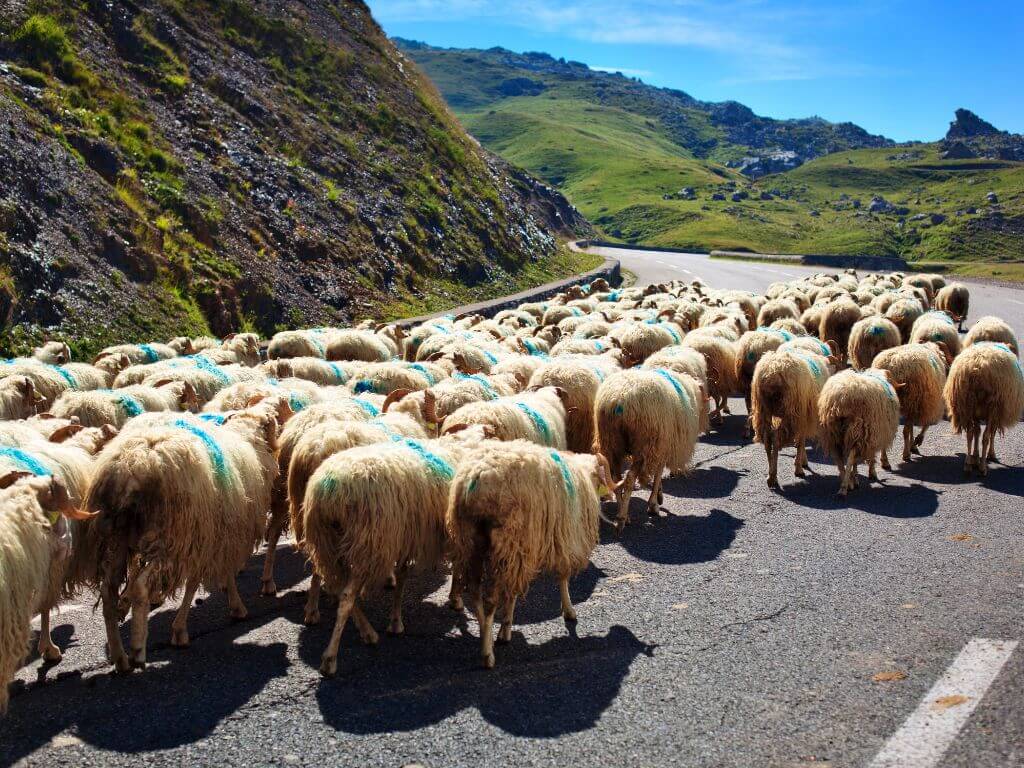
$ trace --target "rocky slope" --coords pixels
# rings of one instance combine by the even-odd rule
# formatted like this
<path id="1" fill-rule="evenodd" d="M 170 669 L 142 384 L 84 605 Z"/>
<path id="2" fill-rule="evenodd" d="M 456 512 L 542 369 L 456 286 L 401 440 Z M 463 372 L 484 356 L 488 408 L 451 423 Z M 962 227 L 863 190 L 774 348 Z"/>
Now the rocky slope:
<path id="1" fill-rule="evenodd" d="M 982 119 L 968 109 L 957 109 L 955 118 L 942 142 L 943 159 L 960 159 L 983 158 L 1024 162 L 1024 135 L 1014 134 L 1000 130 L 990 123 Z"/>
<path id="2" fill-rule="evenodd" d="M 456 123 L 429 82 L 387 40 L 362 2 L 349 0 L 0 0 L 0 319 L 4 332 L 0 352 L 10 354 L 46 334 L 73 337 L 84 352 L 110 341 L 251 328 L 268 333 L 280 326 L 336 322 L 385 310 L 395 302 L 428 303 L 449 285 L 470 286 L 480 297 L 569 266 L 557 249 L 556 236 L 586 232 L 587 224 L 562 197 L 482 150 Z"/>

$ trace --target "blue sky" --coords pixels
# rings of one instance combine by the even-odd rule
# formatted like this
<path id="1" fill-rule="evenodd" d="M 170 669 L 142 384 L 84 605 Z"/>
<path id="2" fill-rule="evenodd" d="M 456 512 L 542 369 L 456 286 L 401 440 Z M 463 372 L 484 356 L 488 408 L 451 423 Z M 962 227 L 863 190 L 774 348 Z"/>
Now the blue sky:
<path id="1" fill-rule="evenodd" d="M 518 51 L 539 51 L 640 77 L 647 83 L 684 89 L 696 98 L 717 101 L 733 99 L 771 117 L 802 117 L 816 114 L 833 121 L 851 121 L 897 140 L 934 140 L 944 135 L 956 107 L 967 107 L 1002 129 L 1024 133 L 1024 1 L 953 2 L 948 0 L 849 0 L 806 2 L 799 0 L 447 0 L 367 0 L 375 16 L 388 33 L 447 47 L 504 47 Z"/>

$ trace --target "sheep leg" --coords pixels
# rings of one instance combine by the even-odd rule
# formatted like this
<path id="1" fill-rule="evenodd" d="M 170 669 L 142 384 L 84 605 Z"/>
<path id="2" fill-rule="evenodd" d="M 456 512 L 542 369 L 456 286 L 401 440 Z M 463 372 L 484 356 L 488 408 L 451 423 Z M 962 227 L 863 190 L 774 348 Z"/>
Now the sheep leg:
<path id="1" fill-rule="evenodd" d="M 876 467 L 876 457 L 873 453 L 868 462 L 868 477 L 869 483 L 875 482 L 879 482 Z"/>
<path id="2" fill-rule="evenodd" d="M 131 620 L 130 639 L 131 661 L 134 666 L 144 667 L 146 663 L 146 648 L 148 636 L 148 623 L 150 607 L 149 586 L 149 580 L 156 563 L 149 562 L 136 577 L 130 588 L 131 604 Z"/>
<path id="3" fill-rule="evenodd" d="M 924 438 L 926 433 L 928 429 L 928 426 L 923 426 L 921 431 L 917 437 L 914 441 L 914 445 L 912 449 L 911 449 L 913 453 L 920 455 L 921 451 L 920 452 L 919 448 L 923 443 Z"/>
<path id="4" fill-rule="evenodd" d="M 336 621 L 328 645 L 323 654 L 320 669 L 321 674 L 326 677 L 333 677 L 337 670 L 337 658 L 342 632 L 351 612 L 354 608 L 358 591 L 354 583 L 350 580 L 343 589 L 339 597 Z"/>
<path id="5" fill-rule="evenodd" d="M 182 600 L 171 626 L 171 643 L 172 647 L 184 648 L 190 646 L 190 639 L 187 628 L 188 617 L 192 603 L 200 583 L 197 578 L 188 578 Z"/>
<path id="6" fill-rule="evenodd" d="M 109 659 L 119 674 L 131 671 L 131 666 L 120 636 L 119 628 L 118 599 L 118 585 L 113 576 L 113 568 L 108 562 L 101 589 L 102 608 L 106 632 Z"/>
<path id="7" fill-rule="evenodd" d="M 248 617 L 248 613 L 239 593 L 237 583 L 237 578 L 233 577 L 228 580 L 226 587 L 228 601 L 229 617 L 235 620 L 243 620 Z"/>
<path id="8" fill-rule="evenodd" d="M 264 559 L 264 565 L 261 580 L 261 594 L 265 596 L 276 596 L 277 588 L 274 578 L 274 570 L 277 547 L 287 521 L 287 516 L 284 511 L 277 509 L 279 502 L 275 499 L 273 504 L 274 508 L 272 512 L 266 536 L 267 548 Z"/>
<path id="9" fill-rule="evenodd" d="M 743 436 L 748 439 L 753 437 L 753 425 L 752 418 L 749 414 L 751 413 L 751 396 L 749 393 L 745 395 L 745 400 L 746 410 L 748 414 L 744 428 Z"/>
<path id="10" fill-rule="evenodd" d="M 567 576 L 560 578 L 560 592 L 561 606 L 563 618 L 567 621 L 574 622 L 577 620 L 577 615 L 570 598 L 568 584 L 569 580 Z"/>
<path id="11" fill-rule="evenodd" d="M 779 449 L 776 432 L 770 428 L 769 434 L 765 437 L 764 445 L 767 457 L 769 472 L 767 482 L 768 488 L 778 489 L 779 485 L 777 477 Z M 799 463 L 799 458 L 796 462 Z"/>
<path id="12" fill-rule="evenodd" d="M 404 625 L 402 617 L 402 600 L 405 583 L 409 569 L 408 563 L 404 563 L 396 569 L 394 575 L 395 581 L 390 618 L 390 622 L 387 631 L 389 634 L 398 635 L 404 633 Z"/>
<path id="13" fill-rule="evenodd" d="M 729 399 L 727 394 L 722 397 L 722 405 L 721 410 L 723 414 L 727 415 L 731 415 L 731 412 L 729 408 Z"/>
<path id="14" fill-rule="evenodd" d="M 351 616 L 359 634 L 362 642 L 367 645 L 376 645 L 379 641 L 379 636 L 363 612 L 357 600 L 354 604 L 352 608 Z"/>
<path id="15" fill-rule="evenodd" d="M 321 618 L 319 607 L 319 601 L 321 590 L 322 580 L 319 574 L 313 573 L 309 589 L 307 595 L 307 599 L 304 612 L 304 624 L 311 626 L 319 623 Z"/>
<path id="16" fill-rule="evenodd" d="M 38 641 L 38 651 L 40 655 L 46 662 L 57 663 L 62 660 L 62 653 L 52 640 L 50 618 L 51 620 L 51 610 L 50 606 L 46 606 L 41 610 L 40 617 L 40 629 Z"/>
<path id="17" fill-rule="evenodd" d="M 452 610 L 460 612 L 464 610 L 463 594 L 465 587 L 465 575 L 463 571 L 457 567 L 453 567 L 452 579 L 452 583 L 447 603 L 447 607 Z"/>
<path id="18" fill-rule="evenodd" d="M 904 442 L 902 458 L 903 462 L 911 462 L 913 449 L 913 425 L 909 423 L 905 423 L 903 430 L 903 444 Z"/>
<path id="19" fill-rule="evenodd" d="M 882 468 L 887 471 L 893 471 L 887 454 L 887 449 L 883 449 L 880 454 L 881 464 Z"/>
<path id="20" fill-rule="evenodd" d="M 516 597 L 512 596 L 506 602 L 503 613 L 504 618 L 500 627 L 496 642 L 500 644 L 505 644 L 511 642 L 512 636 L 512 629 L 514 613 L 516 601 Z"/>
<path id="21" fill-rule="evenodd" d="M 493 628 L 496 610 L 496 605 L 493 600 L 480 597 L 477 601 L 476 613 L 480 629 L 482 666 L 486 669 L 493 669 L 495 665 Z"/>
<path id="22" fill-rule="evenodd" d="M 636 466 L 632 466 L 628 472 L 624 482 L 619 491 L 619 509 L 616 524 L 617 529 L 620 531 L 628 524 L 630 499 L 633 492 L 638 472 Z"/>
<path id="23" fill-rule="evenodd" d="M 661 487 L 663 479 L 664 469 L 664 465 L 660 465 L 655 473 L 655 480 L 653 485 L 651 494 L 648 501 L 648 514 L 652 516 L 658 516 L 662 497 Z"/>
<path id="24" fill-rule="evenodd" d="M 801 478 L 807 477 L 805 469 L 808 464 L 806 452 L 806 442 L 802 439 L 796 440 L 796 453 L 794 465 L 794 473 L 796 477 Z"/>
<path id="25" fill-rule="evenodd" d="M 977 466 L 979 471 L 982 476 L 987 476 L 988 472 L 988 464 L 989 448 L 994 440 L 994 432 L 991 425 L 986 425 L 984 432 L 981 439 L 981 443 L 977 455 Z"/>
<path id="26" fill-rule="evenodd" d="M 969 474 L 973 469 L 975 462 L 977 436 L 980 429 L 971 426 L 966 433 L 967 447 L 965 459 L 964 472 Z"/>
<path id="27" fill-rule="evenodd" d="M 988 435 L 988 449 L 986 453 L 986 457 L 987 461 L 998 462 L 994 447 L 995 435 L 995 430 L 990 427 L 988 427 L 986 431 Z"/>

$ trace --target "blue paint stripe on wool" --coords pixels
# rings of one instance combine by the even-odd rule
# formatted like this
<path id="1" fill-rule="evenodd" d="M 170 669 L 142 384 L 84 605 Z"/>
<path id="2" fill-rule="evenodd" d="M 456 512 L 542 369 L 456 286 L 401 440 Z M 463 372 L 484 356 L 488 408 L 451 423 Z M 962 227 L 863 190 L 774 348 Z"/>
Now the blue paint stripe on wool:
<path id="1" fill-rule="evenodd" d="M 376 427 L 382 431 L 388 439 L 395 443 L 405 439 L 404 436 L 398 434 L 388 425 L 380 419 L 374 419 L 367 423 Z"/>
<path id="2" fill-rule="evenodd" d="M 797 353 L 797 356 L 804 360 L 804 361 L 808 366 L 815 378 L 820 378 L 825 374 L 819 363 L 810 355 L 808 354 Z"/>
<path id="3" fill-rule="evenodd" d="M 455 380 L 468 381 L 473 381 L 480 385 L 484 390 L 489 400 L 490 399 L 497 399 L 499 396 L 489 381 L 487 381 L 482 375 L 468 375 L 459 373 L 455 373 Z"/>
<path id="4" fill-rule="evenodd" d="M 374 404 L 357 397 L 352 400 L 368 414 L 373 417 L 376 417 L 380 416 L 380 410 Z"/>
<path id="5" fill-rule="evenodd" d="M 426 367 L 419 363 L 414 363 L 407 366 L 411 369 L 416 371 L 424 376 L 427 381 L 429 386 L 435 386 L 436 380 L 434 376 Z"/>
<path id="6" fill-rule="evenodd" d="M 454 477 L 454 469 L 449 463 L 439 456 L 431 452 L 421 443 L 410 438 L 403 438 L 398 444 L 410 449 L 416 453 L 427 465 L 430 470 L 437 476 L 449 481 Z"/>
<path id="7" fill-rule="evenodd" d="M 654 373 L 659 375 L 671 384 L 684 406 L 689 409 L 691 405 L 689 396 L 676 379 L 666 369 L 654 369 Z"/>
<path id="8" fill-rule="evenodd" d="M 305 393 L 294 391 L 289 391 L 289 406 L 293 413 L 297 413 L 305 409 L 309 404 L 309 396 Z"/>
<path id="9" fill-rule="evenodd" d="M 569 468 L 565 462 L 564 458 L 556 451 L 552 451 L 550 455 L 558 467 L 561 473 L 567 494 L 571 500 L 575 500 L 576 496 L 576 491 Z"/>
<path id="10" fill-rule="evenodd" d="M 889 381 L 883 376 L 873 373 L 870 371 L 865 371 L 860 373 L 862 376 L 873 379 L 879 382 L 883 385 L 888 396 L 894 401 L 898 401 L 897 393 Z"/>
<path id="11" fill-rule="evenodd" d="M 947 325 L 954 326 L 954 321 L 944 312 L 932 310 L 924 314 L 933 319 L 939 320 Z"/>
<path id="12" fill-rule="evenodd" d="M 430 327 L 431 327 L 438 331 L 443 335 L 450 335 L 451 331 L 445 326 L 441 324 L 437 323 L 433 323 Z"/>
<path id="13" fill-rule="evenodd" d="M 599 341 L 594 341 L 594 345 L 595 349 L 599 352 L 603 352 L 605 349 L 604 345 Z"/>
<path id="14" fill-rule="evenodd" d="M 124 411 L 128 417 L 133 418 L 142 414 L 144 410 L 140 403 L 134 398 L 125 394 L 118 394 L 115 401 Z"/>
<path id="15" fill-rule="evenodd" d="M 680 344 L 682 340 L 679 334 L 670 324 L 666 323 L 658 323 L 658 325 L 668 331 L 672 337 L 676 344 Z"/>
<path id="16" fill-rule="evenodd" d="M 882 336 L 886 334 L 886 327 L 879 325 L 872 325 L 868 332 L 872 336 Z"/>
<path id="17" fill-rule="evenodd" d="M 140 344 L 139 348 L 145 356 L 148 363 L 154 363 L 160 361 L 160 355 L 150 344 Z"/>
<path id="18" fill-rule="evenodd" d="M 373 382 L 366 380 L 361 380 L 355 383 L 354 390 L 355 394 L 375 393 L 375 385 Z"/>
<path id="19" fill-rule="evenodd" d="M 338 364 L 333 362 L 327 362 L 327 366 L 331 369 L 339 384 L 343 384 L 347 382 L 348 377 Z"/>
<path id="20" fill-rule="evenodd" d="M 536 429 L 541 436 L 546 445 L 550 445 L 551 441 L 551 437 L 549 428 L 543 417 L 535 410 L 525 403 L 517 402 L 516 406 L 531 419 Z"/>
<path id="21" fill-rule="evenodd" d="M 51 365 L 50 368 L 51 368 L 66 381 L 70 388 L 74 389 L 78 389 L 78 383 L 71 373 L 59 366 L 55 366 Z"/>
<path id="22" fill-rule="evenodd" d="M 595 374 L 599 380 L 602 384 L 606 378 L 604 373 L 600 369 L 593 365 L 592 369 Z"/>
<path id="23" fill-rule="evenodd" d="M 486 350 L 482 350 L 482 354 L 487 358 L 492 365 L 498 364 L 498 358 L 492 353 Z"/>
<path id="24" fill-rule="evenodd" d="M 38 458 L 18 448 L 10 447 L 0 447 L 0 458 L 4 458 L 13 462 L 23 469 L 37 476 L 46 476 L 53 473 Z"/>
<path id="25" fill-rule="evenodd" d="M 226 415 L 215 413 L 207 413 L 205 414 L 200 414 L 199 417 L 202 421 L 209 422 L 221 427 L 226 421 Z"/>
<path id="26" fill-rule="evenodd" d="M 215 475 L 221 483 L 227 483 L 229 479 L 229 472 L 225 455 L 213 436 L 202 427 L 182 419 L 172 421 L 172 426 L 186 431 L 198 438 L 204 445 L 208 453 Z"/>
<path id="27" fill-rule="evenodd" d="M 214 363 L 208 358 L 199 355 L 194 358 L 195 365 L 198 369 L 215 377 L 222 383 L 228 385 L 232 383 L 232 378 L 223 372 L 219 366 Z"/>

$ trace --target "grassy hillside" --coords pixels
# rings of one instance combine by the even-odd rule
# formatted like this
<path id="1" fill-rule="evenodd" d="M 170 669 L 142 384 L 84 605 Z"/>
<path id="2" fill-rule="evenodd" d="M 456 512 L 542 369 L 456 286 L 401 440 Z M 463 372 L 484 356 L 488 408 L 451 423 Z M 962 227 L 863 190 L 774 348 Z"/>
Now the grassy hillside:
<path id="1" fill-rule="evenodd" d="M 267 334 L 282 326 L 326 324 L 385 312 L 403 303 L 442 304 L 458 285 L 460 295 L 482 298 L 589 265 L 584 258 L 559 253 L 556 238 L 584 225 L 568 204 L 482 149 L 464 132 L 430 82 L 400 57 L 360 0 L 146 0 L 128 3 L 87 0 L 0 0 L 0 121 L 5 126 L 0 178 L 0 354 L 17 353 L 47 334 L 70 337 L 83 353 L 107 343 L 253 328 Z"/>
<path id="2" fill-rule="evenodd" d="M 896 147 L 851 125 L 832 125 L 819 120 L 775 121 L 755 116 L 739 104 L 703 104 L 680 92 L 653 88 L 621 76 L 594 72 L 579 64 L 556 61 L 541 54 L 518 55 L 499 49 L 484 51 L 445 50 L 399 41 L 400 49 L 415 60 L 436 83 L 462 122 L 484 145 L 558 187 L 611 239 L 694 249 L 738 249 L 764 252 L 893 254 L 932 261 L 1000 261 L 1024 258 L 1024 163 L 986 159 L 942 160 L 940 144 Z M 770 156 L 775 149 L 796 151 L 806 162 L 793 169 L 753 179 L 724 164 L 748 155 Z M 893 208 L 875 213 L 868 211 L 874 196 L 882 196 Z M 680 199 L 679 190 L 692 187 L 694 199 Z M 994 191 L 999 202 L 990 205 L 986 195 Z"/>

